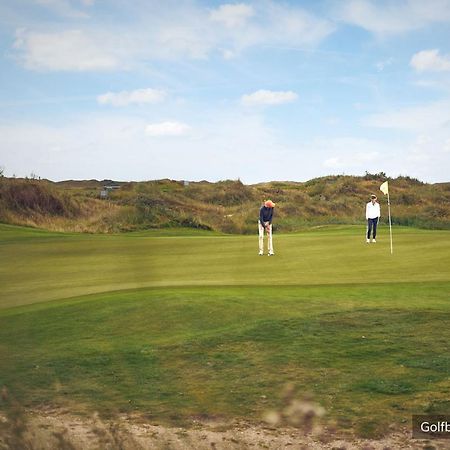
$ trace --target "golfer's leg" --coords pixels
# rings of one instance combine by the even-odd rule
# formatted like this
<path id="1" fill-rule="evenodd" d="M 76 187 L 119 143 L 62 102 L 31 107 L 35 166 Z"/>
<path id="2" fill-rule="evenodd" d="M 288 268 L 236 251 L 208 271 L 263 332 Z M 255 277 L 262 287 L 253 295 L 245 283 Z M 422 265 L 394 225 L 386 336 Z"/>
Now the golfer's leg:
<path id="1" fill-rule="evenodd" d="M 273 250 L 272 233 L 272 224 L 269 225 L 268 238 L 268 248 L 269 254 L 273 254 L 274 253 Z"/>
<path id="2" fill-rule="evenodd" d="M 370 239 L 370 235 L 372 230 L 372 223 L 371 219 L 368 219 L 367 230 L 367 239 Z"/>
<path id="3" fill-rule="evenodd" d="M 258 220 L 259 232 L 259 252 L 262 253 L 264 249 L 264 228 Z"/>
<path id="4" fill-rule="evenodd" d="M 378 219 L 374 219 L 373 222 L 373 239 L 376 239 L 377 227 L 378 223 Z"/>

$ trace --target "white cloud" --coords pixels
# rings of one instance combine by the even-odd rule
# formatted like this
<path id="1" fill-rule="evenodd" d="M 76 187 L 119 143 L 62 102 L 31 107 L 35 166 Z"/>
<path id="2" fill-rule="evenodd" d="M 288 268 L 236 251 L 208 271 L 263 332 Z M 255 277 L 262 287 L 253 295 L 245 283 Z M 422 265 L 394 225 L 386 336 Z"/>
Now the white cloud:
<path id="1" fill-rule="evenodd" d="M 18 30 L 14 47 L 21 52 L 19 58 L 27 68 L 35 70 L 85 71 L 100 70 L 112 70 L 120 67 L 120 60 L 114 52 L 98 44 L 98 42 L 102 42 L 102 35 L 95 36 L 89 35 L 80 30 L 75 30 L 60 32 L 48 33 L 32 32 L 24 30 Z"/>
<path id="2" fill-rule="evenodd" d="M 448 138 L 444 143 L 443 149 L 445 151 L 443 152 L 450 153 L 450 138 Z"/>
<path id="3" fill-rule="evenodd" d="M 429 147 L 434 144 L 430 136 L 424 135 L 420 135 L 416 137 L 416 141 L 410 146 L 408 155 L 407 156 L 407 160 L 412 162 L 419 163 L 429 160 L 430 156 Z"/>
<path id="4" fill-rule="evenodd" d="M 241 179 L 248 182 L 264 181 L 265 169 L 270 165 L 272 177 L 280 179 L 286 171 L 286 161 L 279 158 L 279 153 L 282 148 L 275 140 L 273 134 L 263 124 L 260 117 L 232 111 L 210 111 L 206 116 L 203 125 L 196 128 L 179 139 L 166 139 L 150 140 L 145 132 L 147 124 L 143 118 L 123 115 L 97 114 L 76 118 L 59 126 L 34 123 L 0 124 L 2 164 L 9 174 L 26 175 L 32 172 L 54 180 L 70 179 L 109 178 L 123 180 L 138 180 L 166 178 L 200 180 Z M 185 124 L 163 126 L 159 123 L 152 123 L 151 133 L 186 130 Z M 291 168 L 292 177 L 297 173 L 297 166 L 293 164 Z"/>
<path id="5" fill-rule="evenodd" d="M 383 35 L 389 35 L 406 32 L 413 30 L 418 29 L 433 23 L 450 21 L 450 0 L 435 0 L 431 3 L 420 0 L 387 0 L 383 1 L 367 0 L 351 0 L 346 2 L 337 2 L 337 12 L 338 18 L 348 23 L 358 26 L 376 34 Z"/>
<path id="6" fill-rule="evenodd" d="M 229 60 L 234 58 L 237 55 L 234 52 L 228 49 L 224 49 L 222 52 L 223 57 L 225 60 Z"/>
<path id="7" fill-rule="evenodd" d="M 154 60 L 207 59 L 214 51 L 222 54 L 225 59 L 230 59 L 253 47 L 264 46 L 283 46 L 287 47 L 314 46 L 335 30 L 335 26 L 331 22 L 313 15 L 298 7 L 281 4 L 267 0 L 253 5 L 239 4 L 227 4 L 211 10 L 191 2 L 181 2 L 175 7 L 169 2 L 156 5 L 151 2 L 138 2 L 125 8 L 120 2 L 113 2 L 115 14 L 124 14 L 133 19 L 132 27 L 129 20 L 113 24 L 107 24 L 96 17 L 93 10 L 87 11 L 92 15 L 89 21 L 78 20 L 77 27 L 67 28 L 67 24 L 51 25 L 45 29 L 36 29 L 32 20 L 31 29 L 18 31 L 15 46 L 17 59 L 28 69 L 44 71 L 92 71 L 125 69 Z M 38 0 L 54 8 L 75 5 L 67 0 Z"/>
<path id="8" fill-rule="evenodd" d="M 145 129 L 145 133 L 150 136 L 154 137 L 167 136 L 178 136 L 183 135 L 190 131 L 191 127 L 184 123 L 169 121 L 165 121 L 167 122 L 154 123 L 147 125 Z"/>
<path id="9" fill-rule="evenodd" d="M 261 30 L 264 45 L 295 46 L 305 46 L 315 45 L 323 40 L 335 30 L 335 25 L 329 21 L 311 14 L 300 8 L 296 7 L 291 7 L 281 3 L 271 2 L 266 3 L 265 18 L 266 23 L 261 23 Z"/>
<path id="10" fill-rule="evenodd" d="M 379 140 L 350 137 L 334 137 L 315 140 L 309 143 L 305 143 L 305 152 L 313 159 L 316 154 L 319 159 L 316 165 L 321 165 L 326 174 L 363 174 L 366 170 L 372 173 L 385 172 L 391 176 L 408 175 L 429 182 L 440 182 L 448 180 L 448 167 L 450 167 L 450 152 L 446 152 L 445 141 L 442 137 L 437 138 L 433 135 L 418 134 L 418 136 L 396 139 Z"/>
<path id="11" fill-rule="evenodd" d="M 425 88 L 442 88 L 443 86 L 438 82 L 434 80 L 418 80 L 411 83 L 413 84 L 413 85 L 418 87 Z"/>
<path id="12" fill-rule="evenodd" d="M 434 49 L 430 50 L 424 50 L 417 53 L 413 55 L 411 59 L 410 64 L 413 68 L 420 72 L 425 71 L 450 71 L 450 55 L 445 55 L 441 56 L 438 49 Z"/>
<path id="13" fill-rule="evenodd" d="M 430 164 L 435 163 L 440 160 L 441 162 L 447 160 L 447 162 L 442 169 L 448 169 L 450 148 L 450 139 L 449 134 L 441 133 L 434 133 L 429 135 L 425 134 L 420 134 L 416 136 L 414 141 L 407 147 L 408 152 L 407 155 L 406 160 L 412 163 L 421 164 Z"/>
<path id="14" fill-rule="evenodd" d="M 273 105 L 292 102 L 297 100 L 298 96 L 295 92 L 289 91 L 279 91 L 259 90 L 251 94 L 246 94 L 241 97 L 241 102 L 246 106 L 269 105 Z"/>
<path id="15" fill-rule="evenodd" d="M 372 172 L 384 171 L 390 175 L 407 174 L 429 182 L 448 181 L 448 168 L 450 164 L 450 136 L 437 140 L 433 134 L 426 134 L 416 139 L 378 141 L 364 138 L 344 137 L 289 142 L 284 134 L 267 127 L 262 116 L 246 112 L 220 109 L 206 112 L 203 122 L 179 139 L 149 139 L 145 132 L 148 121 L 143 117 L 109 114 L 97 114 L 83 115 L 53 126 L 35 123 L 0 124 L 0 133 L 2 137 L 1 162 L 8 174 L 27 175 L 32 172 L 54 180 L 95 178 L 99 179 L 140 180 L 166 178 L 200 180 L 241 179 L 245 182 L 252 183 L 271 180 L 305 180 L 333 173 L 363 174 L 365 170 Z M 427 156 L 417 163 L 421 153 Z"/>
<path id="16" fill-rule="evenodd" d="M 442 128 L 450 126 L 450 101 L 443 101 L 429 104 L 403 108 L 371 115 L 363 119 L 363 124 L 368 126 L 380 128 L 388 128 L 416 132 L 436 130 Z"/>
<path id="17" fill-rule="evenodd" d="M 254 11 L 253 7 L 245 4 L 239 3 L 241 4 L 223 4 L 218 8 L 210 12 L 210 20 L 217 22 L 224 24 L 227 28 L 233 28 L 240 27 L 246 24 L 247 20 L 254 15 Z"/>
<path id="18" fill-rule="evenodd" d="M 217 44 L 218 40 L 212 29 L 208 28 L 203 21 L 203 20 L 197 17 L 191 17 L 192 23 L 170 23 L 156 30 L 147 37 L 149 42 L 143 46 L 143 52 L 147 51 L 150 56 L 163 59 L 174 59 L 187 57 L 193 59 L 206 59 L 211 51 Z M 189 22 L 189 17 L 185 19 Z"/>
<path id="19" fill-rule="evenodd" d="M 124 91 L 115 93 L 113 92 L 109 92 L 98 96 L 97 99 L 98 103 L 103 104 L 110 104 L 114 106 L 126 106 L 130 104 L 157 103 L 163 101 L 166 96 L 166 91 L 148 88 L 146 89 L 140 89 L 132 91 Z"/>
<path id="20" fill-rule="evenodd" d="M 332 157 L 327 159 L 324 161 L 324 166 L 328 168 L 340 168 L 344 166 L 344 165 L 340 158 L 336 157 Z"/>
<path id="21" fill-rule="evenodd" d="M 37 4 L 46 7 L 50 10 L 62 16 L 72 18 L 88 18 L 89 16 L 87 13 L 76 8 L 71 5 L 70 1 L 66 0 L 35 0 Z M 80 3 L 86 6 L 89 4 L 85 0 Z"/>
<path id="22" fill-rule="evenodd" d="M 133 152 L 143 150 L 146 141 L 144 131 L 145 121 L 125 116 L 113 117 L 90 115 L 85 115 L 65 122 L 62 126 L 55 125 L 51 126 L 39 123 L 18 123 L 4 124 L 0 126 L 0 134 L 2 138 L 2 153 L 4 150 L 4 163 L 10 174 L 14 173 L 20 176 L 26 175 L 32 172 L 42 177 L 47 177 L 57 180 L 73 178 L 97 178 L 124 177 L 124 167 L 128 165 L 139 165 L 141 156 L 134 158 Z"/>
<path id="23" fill-rule="evenodd" d="M 384 151 L 389 157 L 389 165 L 397 168 L 397 173 L 409 174 L 426 180 L 431 178 L 443 181 L 448 179 L 448 169 L 450 165 L 449 154 L 446 150 L 450 139 L 450 101 L 443 101 L 434 103 L 398 109 L 372 115 L 365 118 L 363 124 L 374 127 L 390 129 L 394 131 L 400 131 L 402 138 L 393 143 Z"/>
<path id="24" fill-rule="evenodd" d="M 163 21 L 158 25 L 156 34 L 157 40 L 163 44 L 168 54 L 178 57 L 187 55 L 196 58 L 206 58 L 214 51 L 219 51 L 225 59 L 230 59 L 250 48 L 261 46 L 281 46 L 292 47 L 305 45 L 310 46 L 316 45 L 334 31 L 335 27 L 330 21 L 316 17 L 301 8 L 269 1 L 258 2 L 253 5 L 239 4 L 225 4 L 211 11 L 206 16 L 204 10 L 196 9 L 185 11 L 182 17 Z"/>
<path id="25" fill-rule="evenodd" d="M 371 169 L 374 163 L 379 168 L 380 162 L 381 150 L 385 149 L 385 144 L 373 140 L 350 137 L 337 137 L 325 139 L 317 139 L 310 144 L 309 148 L 312 153 L 325 154 L 332 154 L 323 161 L 323 166 L 328 168 L 335 169 L 356 170 Z"/>

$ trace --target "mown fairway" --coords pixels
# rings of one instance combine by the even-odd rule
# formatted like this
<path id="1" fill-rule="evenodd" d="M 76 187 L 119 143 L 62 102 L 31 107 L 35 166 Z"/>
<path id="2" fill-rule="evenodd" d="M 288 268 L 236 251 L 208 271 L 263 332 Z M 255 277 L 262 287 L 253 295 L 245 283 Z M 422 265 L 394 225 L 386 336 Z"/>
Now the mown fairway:
<path id="1" fill-rule="evenodd" d="M 257 257 L 257 236 L 230 236 L 181 231 L 152 232 L 110 236 L 49 233 L 1 225 L 0 232 L 0 381 L 23 403 L 32 407 L 47 404 L 69 406 L 72 411 L 98 410 L 104 414 L 136 410 L 156 420 L 181 422 L 194 416 L 244 417 L 259 420 L 265 410 L 278 405 L 280 391 L 287 382 L 292 382 L 303 392 L 309 392 L 343 428 L 352 428 L 360 434 L 378 436 L 391 423 L 408 425 L 411 413 L 450 412 L 450 232 L 394 228 L 394 255 L 390 255 L 387 229 L 381 229 L 378 244 L 364 244 L 364 227 L 336 227 L 274 237 L 276 257 Z"/>

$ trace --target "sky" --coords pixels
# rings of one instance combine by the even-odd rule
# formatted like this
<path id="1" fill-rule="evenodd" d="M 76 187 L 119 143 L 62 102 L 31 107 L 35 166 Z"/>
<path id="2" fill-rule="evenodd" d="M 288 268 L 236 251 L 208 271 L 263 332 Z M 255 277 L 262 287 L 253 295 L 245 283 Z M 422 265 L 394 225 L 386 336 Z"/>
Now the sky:
<path id="1" fill-rule="evenodd" d="M 166 178 L 191 181 L 237 179 L 249 184 L 275 180 L 303 181 L 326 175 L 359 175 L 384 172 L 389 176 L 407 175 L 429 183 L 450 181 L 450 0 L 322 0 L 221 2 L 213 0 L 1 0 L 0 5 L 0 166 L 6 176 L 36 176 L 53 180 L 76 179 L 152 180 Z"/>

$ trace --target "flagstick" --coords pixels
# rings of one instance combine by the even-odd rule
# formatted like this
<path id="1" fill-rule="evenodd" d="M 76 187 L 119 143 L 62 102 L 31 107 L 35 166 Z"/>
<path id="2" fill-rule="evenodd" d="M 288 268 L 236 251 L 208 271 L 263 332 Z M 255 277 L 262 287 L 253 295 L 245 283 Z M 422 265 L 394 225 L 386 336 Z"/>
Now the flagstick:
<path id="1" fill-rule="evenodd" d="M 390 248 L 391 254 L 393 254 L 393 250 L 392 233 L 391 215 L 390 206 L 389 190 L 387 194 L 388 200 L 388 212 L 389 218 L 390 236 Z"/>

